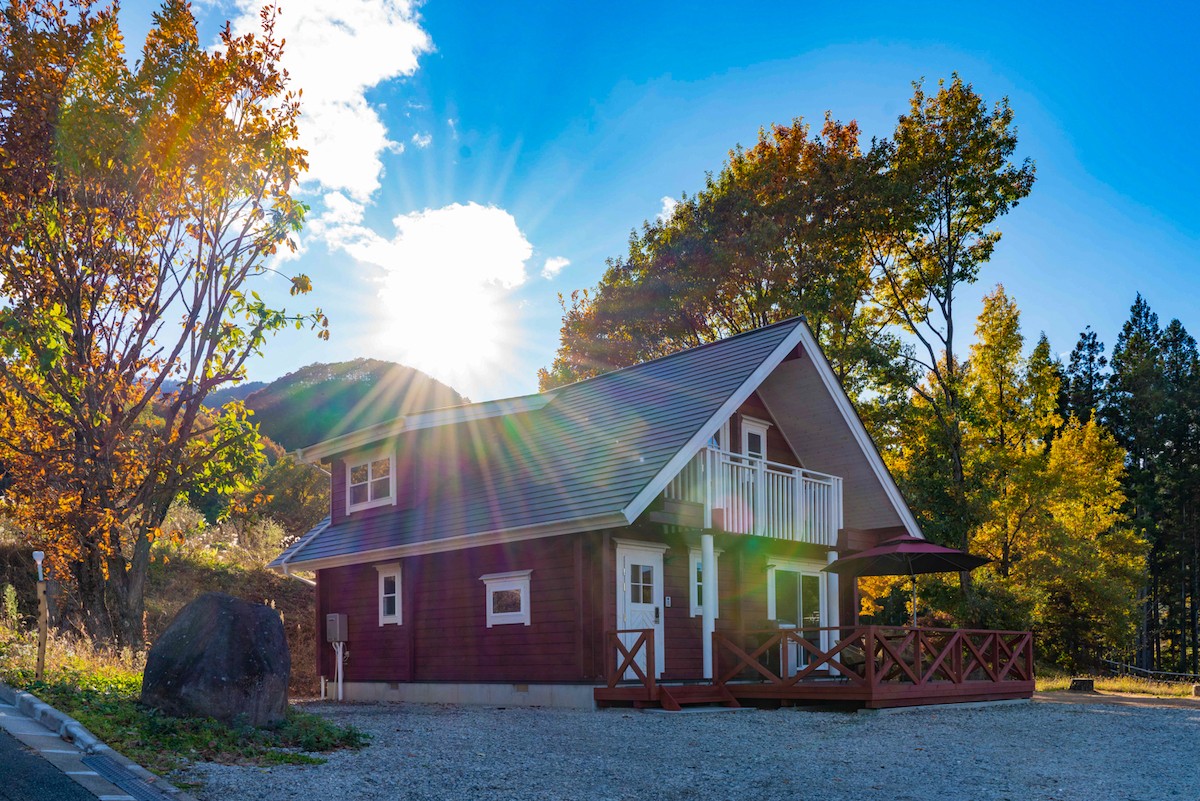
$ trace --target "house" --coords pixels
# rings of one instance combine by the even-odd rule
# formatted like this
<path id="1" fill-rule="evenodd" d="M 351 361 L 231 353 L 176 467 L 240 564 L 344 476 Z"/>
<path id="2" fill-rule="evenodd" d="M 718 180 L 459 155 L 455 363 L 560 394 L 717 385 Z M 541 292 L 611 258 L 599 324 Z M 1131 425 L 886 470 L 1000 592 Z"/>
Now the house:
<path id="1" fill-rule="evenodd" d="M 921 530 L 804 321 L 794 319 L 540 394 L 412 414 L 303 448 L 299 458 L 329 465 L 332 485 L 330 516 L 271 563 L 279 571 L 316 571 L 319 632 L 327 614 L 346 615 L 344 672 L 346 698 L 582 706 L 625 702 L 677 708 L 684 702 L 758 703 L 827 698 L 872 706 L 1026 696 L 1032 691 L 1032 645 L 1027 632 L 943 632 L 858 626 L 855 584 L 823 569 L 834 560 L 900 534 L 921 538 Z M 319 675 L 336 675 L 334 649 L 321 640 Z"/>

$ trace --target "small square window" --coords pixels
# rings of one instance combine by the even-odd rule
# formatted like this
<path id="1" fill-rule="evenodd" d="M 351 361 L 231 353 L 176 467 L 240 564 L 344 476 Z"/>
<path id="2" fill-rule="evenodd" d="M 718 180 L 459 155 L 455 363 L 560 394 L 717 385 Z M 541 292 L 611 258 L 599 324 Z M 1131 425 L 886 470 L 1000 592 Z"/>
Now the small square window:
<path id="1" fill-rule="evenodd" d="M 510 624 L 531 625 L 530 600 L 530 583 L 531 569 L 504 573 L 489 574 L 479 577 L 485 584 L 486 613 L 487 627 Z"/>
<path id="2" fill-rule="evenodd" d="M 399 562 L 385 565 L 377 565 L 378 576 L 379 626 L 390 624 L 402 625 L 401 571 Z"/>
<path id="3" fill-rule="evenodd" d="M 522 590 L 518 589 L 508 589 L 506 590 L 496 590 L 492 592 L 492 614 L 519 613 L 522 607 Z"/>

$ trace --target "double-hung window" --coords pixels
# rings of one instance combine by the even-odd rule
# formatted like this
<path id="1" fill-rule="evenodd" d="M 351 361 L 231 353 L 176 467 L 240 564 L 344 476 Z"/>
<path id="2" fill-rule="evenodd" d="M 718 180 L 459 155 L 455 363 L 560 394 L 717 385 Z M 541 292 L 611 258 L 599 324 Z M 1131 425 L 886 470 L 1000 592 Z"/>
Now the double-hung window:
<path id="1" fill-rule="evenodd" d="M 347 511 L 353 511 L 392 503 L 395 496 L 394 475 L 394 460 L 390 453 L 377 453 L 365 458 L 347 461 Z"/>
<path id="2" fill-rule="evenodd" d="M 402 625 L 401 567 L 399 563 L 392 563 L 383 565 L 377 565 L 378 581 L 379 625 L 383 626 L 389 624 Z"/>
<path id="3" fill-rule="evenodd" d="M 710 580 L 706 580 L 703 574 L 703 567 L 702 552 L 700 548 L 689 548 L 690 598 L 690 612 L 693 617 L 702 615 L 703 611 L 704 592 L 711 591 L 714 598 L 719 598 L 718 578 L 716 574 Z M 714 566 L 722 553 L 721 550 L 714 550 Z M 719 605 L 717 614 L 719 618 Z"/>

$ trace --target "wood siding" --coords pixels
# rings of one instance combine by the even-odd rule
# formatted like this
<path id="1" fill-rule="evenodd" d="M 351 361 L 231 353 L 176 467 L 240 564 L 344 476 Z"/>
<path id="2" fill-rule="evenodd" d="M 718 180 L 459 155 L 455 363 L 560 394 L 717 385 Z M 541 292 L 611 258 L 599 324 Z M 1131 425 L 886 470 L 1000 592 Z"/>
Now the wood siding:
<path id="1" fill-rule="evenodd" d="M 464 682 L 497 681 L 520 682 L 577 681 L 588 679 L 582 667 L 588 660 L 596 610 L 588 595 L 591 582 L 583 571 L 592 558 L 585 544 L 594 537 L 560 537 L 402 559 L 403 624 L 378 626 L 378 573 L 374 564 L 327 569 L 318 572 L 320 620 L 330 611 L 348 614 L 350 637 L 346 677 L 347 681 L 441 681 Z M 486 625 L 484 573 L 532 569 L 530 588 L 531 625 Z M 321 674 L 333 676 L 332 650 L 325 642 L 321 628 Z"/>
<path id="2" fill-rule="evenodd" d="M 731 425 L 731 437 L 734 447 L 728 450 L 741 453 L 742 447 L 742 439 L 739 416 L 742 415 L 772 423 L 768 429 L 766 438 L 767 460 L 796 467 L 804 467 L 796 455 L 785 437 L 779 424 L 771 415 L 765 404 L 756 391 L 739 408 L 735 420 Z"/>
<path id="3" fill-rule="evenodd" d="M 324 615 L 333 611 L 348 614 L 350 641 L 345 680 L 393 682 L 430 681 L 477 683 L 601 682 L 611 655 L 605 645 L 605 633 L 616 627 L 616 574 L 614 537 L 664 544 L 664 593 L 673 603 L 663 610 L 666 659 L 664 680 L 690 680 L 703 678 L 701 616 L 691 616 L 690 549 L 699 547 L 698 531 L 644 524 L 618 530 L 592 532 L 401 559 L 403 625 L 378 625 L 378 572 L 374 563 L 318 571 L 319 672 L 333 677 L 332 649 L 324 642 Z M 719 613 L 716 630 L 728 634 L 771 627 L 767 618 L 766 567 L 769 556 L 824 560 L 824 551 L 807 545 L 744 536 L 718 534 Z M 499 625 L 487 629 L 483 574 L 532 569 L 530 589 L 531 625 Z"/>

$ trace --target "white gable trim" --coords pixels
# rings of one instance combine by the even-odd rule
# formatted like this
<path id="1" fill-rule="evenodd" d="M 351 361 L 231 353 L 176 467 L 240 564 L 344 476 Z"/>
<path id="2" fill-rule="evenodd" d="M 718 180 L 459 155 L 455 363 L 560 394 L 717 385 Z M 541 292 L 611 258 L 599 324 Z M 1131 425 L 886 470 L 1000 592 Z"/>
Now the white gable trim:
<path id="1" fill-rule="evenodd" d="M 802 320 L 798 320 L 794 329 L 759 365 L 754 371 L 714 414 L 624 509 L 625 516 L 632 522 L 638 518 L 708 441 L 724 422 L 730 418 L 801 340 L 802 333 L 807 328 Z"/>
<path id="2" fill-rule="evenodd" d="M 808 327 L 805 322 L 799 327 L 805 354 L 811 359 L 822 382 L 871 467 L 873 472 L 909 534 L 914 537 L 924 539 L 922 531 L 885 464 L 878 450 Z"/>

